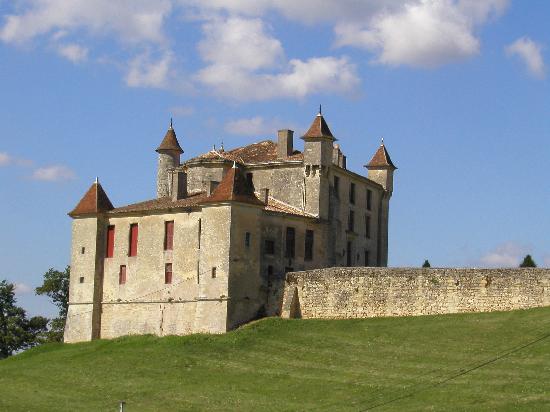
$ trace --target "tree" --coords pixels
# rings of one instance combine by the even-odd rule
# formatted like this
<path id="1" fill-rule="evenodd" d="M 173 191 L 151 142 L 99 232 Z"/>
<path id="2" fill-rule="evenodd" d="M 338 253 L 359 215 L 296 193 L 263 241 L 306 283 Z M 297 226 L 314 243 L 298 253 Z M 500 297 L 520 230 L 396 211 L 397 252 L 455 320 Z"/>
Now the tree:
<path id="1" fill-rule="evenodd" d="M 519 266 L 521 268 L 536 268 L 537 266 L 529 253 L 528 255 L 526 255 L 523 261 Z"/>
<path id="2" fill-rule="evenodd" d="M 25 310 L 16 306 L 15 289 L 14 285 L 4 280 L 0 281 L 0 359 L 6 358 L 12 355 L 14 351 L 23 350 L 41 343 L 45 341 L 45 333 L 47 329 L 48 319 L 40 316 L 38 316 L 27 319 Z"/>
<path id="3" fill-rule="evenodd" d="M 423 264 L 422 267 L 425 268 L 429 268 L 431 267 L 430 262 L 426 259 Z"/>
<path id="4" fill-rule="evenodd" d="M 58 308 L 59 312 L 58 317 L 50 321 L 50 328 L 48 334 L 49 341 L 62 341 L 68 308 L 70 270 L 70 266 L 67 266 L 64 271 L 60 271 L 50 268 L 44 275 L 43 284 L 35 289 L 36 295 L 47 295 Z"/>

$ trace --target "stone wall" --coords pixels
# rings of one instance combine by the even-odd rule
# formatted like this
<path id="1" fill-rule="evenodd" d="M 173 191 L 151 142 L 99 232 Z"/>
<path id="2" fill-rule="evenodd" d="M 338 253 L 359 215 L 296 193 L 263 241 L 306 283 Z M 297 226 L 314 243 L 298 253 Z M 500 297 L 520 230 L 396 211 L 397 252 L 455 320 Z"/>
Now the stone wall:
<path id="1" fill-rule="evenodd" d="M 360 268 L 333 268 L 287 273 L 282 308 L 282 317 L 323 318 L 364 318 L 369 317 L 423 315 L 470 312 L 502 311 L 529 308 L 550 305 L 550 269 L 458 269 L 379 268 L 364 267 Z"/>

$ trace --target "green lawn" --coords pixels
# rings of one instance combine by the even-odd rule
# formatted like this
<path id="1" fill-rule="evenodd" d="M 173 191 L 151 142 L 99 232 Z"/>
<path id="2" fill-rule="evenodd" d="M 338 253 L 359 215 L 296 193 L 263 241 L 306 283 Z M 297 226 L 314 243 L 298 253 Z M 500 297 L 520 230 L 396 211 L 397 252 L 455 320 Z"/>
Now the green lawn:
<path id="1" fill-rule="evenodd" d="M 360 411 L 380 405 L 373 410 L 419 411 L 432 410 L 550 410 L 550 337 L 535 341 L 550 333 L 550 307 L 516 312 L 334 321 L 265 319 L 228 334 L 215 336 L 202 335 L 160 338 L 145 336 L 67 345 L 56 344 L 44 346 L 0 362 L 0 411 L 117 411 L 119 399 L 127 402 L 126 411 L 219 410 L 264 411 L 303 410 L 318 411 L 331 410 Z"/>

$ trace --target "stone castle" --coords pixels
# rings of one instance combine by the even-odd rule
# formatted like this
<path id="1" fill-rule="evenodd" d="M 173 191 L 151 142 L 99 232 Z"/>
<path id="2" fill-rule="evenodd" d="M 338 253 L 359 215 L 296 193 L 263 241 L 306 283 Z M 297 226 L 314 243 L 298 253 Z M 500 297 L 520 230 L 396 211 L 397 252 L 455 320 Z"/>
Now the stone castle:
<path id="1" fill-rule="evenodd" d="M 268 140 L 231 150 L 214 150 L 181 163 L 180 158 L 183 152 L 172 124 L 158 148 L 157 195 L 155 199 L 115 208 L 97 179 L 69 215 L 73 218 L 69 307 L 64 340 L 74 342 L 132 334 L 174 335 L 199 332 L 222 333 L 258 317 L 281 314 L 286 272 L 341 266 L 386 266 L 388 257 L 388 219 L 395 167 L 382 142 L 367 166 L 367 177 L 346 169 L 346 158 L 320 112 L 303 137 L 303 152 L 295 149 L 293 131 L 279 129 L 276 142 Z"/>

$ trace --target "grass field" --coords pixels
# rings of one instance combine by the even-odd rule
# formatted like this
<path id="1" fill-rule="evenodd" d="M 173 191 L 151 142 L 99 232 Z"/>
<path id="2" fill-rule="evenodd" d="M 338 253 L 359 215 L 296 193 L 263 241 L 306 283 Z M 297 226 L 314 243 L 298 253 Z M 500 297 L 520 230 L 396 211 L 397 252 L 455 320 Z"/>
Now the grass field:
<path id="1" fill-rule="evenodd" d="M 468 410 L 550 410 L 550 336 L 550 307 L 516 312 L 334 321 L 265 319 L 228 334 L 216 336 L 200 335 L 160 338 L 145 336 L 67 345 L 53 344 L 34 349 L 0 362 L 0 411 L 117 411 L 119 399 L 127 402 L 126 411 L 221 410 L 264 411 L 379 410 L 383 411 Z"/>

